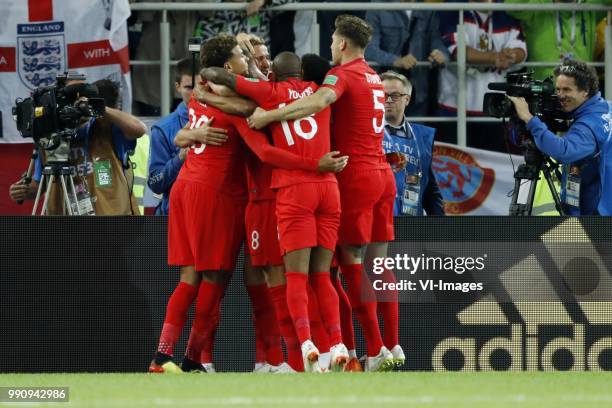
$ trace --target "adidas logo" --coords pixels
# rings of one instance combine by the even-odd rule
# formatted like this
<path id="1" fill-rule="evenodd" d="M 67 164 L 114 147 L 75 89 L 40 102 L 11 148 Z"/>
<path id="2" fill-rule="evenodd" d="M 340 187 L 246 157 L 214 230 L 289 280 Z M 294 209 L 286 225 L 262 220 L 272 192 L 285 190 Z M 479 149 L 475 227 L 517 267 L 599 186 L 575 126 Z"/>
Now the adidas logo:
<path id="1" fill-rule="evenodd" d="M 531 255 L 504 271 L 500 277 L 503 285 L 512 302 L 502 303 L 492 295 L 480 299 L 458 313 L 457 317 L 462 326 L 462 336 L 445 338 L 436 345 L 432 353 L 432 368 L 437 371 L 458 370 L 529 370 L 588 370 L 593 371 L 612 370 L 612 303 L 610 299 L 612 292 L 612 279 L 606 267 L 578 219 L 574 218 L 566 221 L 542 236 L 542 242 L 556 265 L 557 273 L 566 272 L 574 267 L 574 288 L 571 281 L 569 285 L 575 301 L 570 304 L 562 302 L 557 289 L 536 257 Z M 560 249 L 558 243 L 563 242 L 580 244 L 580 248 L 591 248 L 577 257 Z M 597 277 L 581 288 L 587 276 Z M 523 299 L 539 299 L 527 302 Z"/>

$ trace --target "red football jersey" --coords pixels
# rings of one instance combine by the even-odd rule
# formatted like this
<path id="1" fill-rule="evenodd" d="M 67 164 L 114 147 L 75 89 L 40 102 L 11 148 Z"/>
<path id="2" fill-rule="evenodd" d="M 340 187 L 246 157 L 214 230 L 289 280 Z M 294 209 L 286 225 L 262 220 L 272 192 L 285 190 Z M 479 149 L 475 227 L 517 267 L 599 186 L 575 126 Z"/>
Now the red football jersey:
<path id="1" fill-rule="evenodd" d="M 192 146 L 177 178 L 202 183 L 224 193 L 246 198 L 245 161 L 242 139 L 259 159 L 274 166 L 290 169 L 298 169 L 316 172 L 318 160 L 303 157 L 272 146 L 264 133 L 249 128 L 245 118 L 229 115 L 212 106 L 199 103 L 193 97 L 189 103 L 190 128 L 199 128 L 214 118 L 211 126 L 226 129 L 228 133 L 228 140 L 219 146 L 210 146 L 197 143 Z"/>
<path id="2" fill-rule="evenodd" d="M 259 160 L 255 154 L 250 151 L 246 151 L 245 154 L 247 175 L 247 179 L 249 198 L 249 202 L 261 201 L 264 200 L 275 199 L 276 195 L 275 191 L 271 189 L 271 180 L 274 167 Z"/>
<path id="3" fill-rule="evenodd" d="M 192 98 L 188 104 L 189 120 L 189 127 L 192 129 L 200 127 L 214 118 L 212 126 L 228 130 L 228 140 L 219 146 L 205 145 L 198 143 L 191 146 L 177 179 L 197 182 L 211 187 L 218 191 L 245 199 L 247 195 L 247 188 L 244 163 L 244 153 L 241 138 L 233 124 L 235 118 L 212 106 L 201 104 Z"/>
<path id="4" fill-rule="evenodd" d="M 330 109 L 326 108 L 320 112 L 302 119 L 271 123 L 270 128 L 273 140 L 276 147 L 306 158 L 317 160 L 330 151 Z M 237 76 L 236 88 L 237 92 L 252 99 L 263 108 L 267 110 L 277 109 L 305 96 L 313 94 L 318 88 L 316 83 L 294 78 L 281 82 L 269 82 Z M 272 181 L 272 187 L 276 188 L 304 182 L 337 181 L 332 173 L 320 173 L 315 171 L 295 170 L 277 168 L 273 170 Z"/>
<path id="5" fill-rule="evenodd" d="M 387 168 L 382 146 L 385 108 L 384 92 L 381 79 L 375 71 L 368 65 L 364 59 L 357 59 L 348 63 L 332 68 L 328 73 L 322 85 L 334 91 L 337 97 L 336 101 L 332 106 L 333 119 L 332 134 L 334 142 L 334 149 L 350 157 L 348 166 L 352 167 L 358 164 L 364 164 L 371 168 Z"/>

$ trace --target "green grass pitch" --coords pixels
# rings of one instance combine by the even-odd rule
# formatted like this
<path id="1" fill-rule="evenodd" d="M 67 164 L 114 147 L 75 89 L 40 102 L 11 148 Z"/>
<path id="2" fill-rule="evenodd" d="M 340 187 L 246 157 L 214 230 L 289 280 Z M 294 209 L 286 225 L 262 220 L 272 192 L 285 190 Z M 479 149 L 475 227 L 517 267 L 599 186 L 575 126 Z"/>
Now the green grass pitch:
<path id="1" fill-rule="evenodd" d="M 66 386 L 70 387 L 70 401 L 66 403 L 0 403 L 1 407 L 135 407 L 372 407 L 446 407 L 450 408 L 471 407 L 535 407 L 539 408 L 552 407 L 557 408 L 612 407 L 612 373 L 570 372 L 542 373 L 507 372 L 503 373 L 439 373 L 405 372 L 401 373 L 368 373 L 279 375 L 267 374 L 192 374 L 170 375 L 132 374 L 0 374 L 0 387 L 13 386 Z"/>

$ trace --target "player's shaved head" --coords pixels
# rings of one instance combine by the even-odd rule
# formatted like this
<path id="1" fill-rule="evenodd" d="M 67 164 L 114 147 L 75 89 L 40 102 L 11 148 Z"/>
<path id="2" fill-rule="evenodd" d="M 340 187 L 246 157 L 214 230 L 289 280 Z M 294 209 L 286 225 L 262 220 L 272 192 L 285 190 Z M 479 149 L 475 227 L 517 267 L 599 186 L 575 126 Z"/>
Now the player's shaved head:
<path id="1" fill-rule="evenodd" d="M 289 52 L 282 52 L 276 56 L 273 62 L 272 68 L 275 75 L 276 80 L 279 81 L 288 78 L 293 77 L 302 78 L 302 66 L 301 59 L 295 53 Z"/>

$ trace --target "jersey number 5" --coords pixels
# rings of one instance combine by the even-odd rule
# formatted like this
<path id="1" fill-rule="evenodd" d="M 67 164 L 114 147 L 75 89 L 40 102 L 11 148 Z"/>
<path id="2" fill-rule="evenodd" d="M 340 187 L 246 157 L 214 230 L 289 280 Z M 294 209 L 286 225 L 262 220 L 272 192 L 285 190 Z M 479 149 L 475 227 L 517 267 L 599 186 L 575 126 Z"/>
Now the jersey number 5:
<path id="1" fill-rule="evenodd" d="M 309 140 L 314 137 L 318 130 L 318 126 L 316 121 L 312 115 L 304 118 L 298 119 L 293 121 L 293 133 L 298 136 L 304 139 Z M 281 121 L 281 123 L 284 135 L 289 146 L 295 145 L 295 142 L 288 121 Z M 304 132 L 302 128 L 302 122 L 307 121 L 312 129 L 308 132 Z M 280 103 L 278 107 L 279 109 L 284 107 L 287 105 L 284 103 Z"/>
<path id="2" fill-rule="evenodd" d="M 384 92 L 381 90 L 373 90 L 374 107 L 375 111 L 380 110 L 382 111 L 382 118 L 379 125 L 377 122 L 377 117 L 372 118 L 372 122 L 374 131 L 376 134 L 383 132 L 384 126 L 384 114 L 385 110 L 384 101 Z"/>

